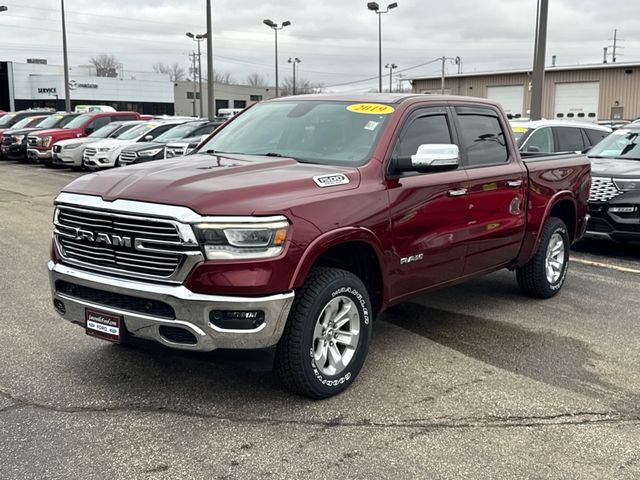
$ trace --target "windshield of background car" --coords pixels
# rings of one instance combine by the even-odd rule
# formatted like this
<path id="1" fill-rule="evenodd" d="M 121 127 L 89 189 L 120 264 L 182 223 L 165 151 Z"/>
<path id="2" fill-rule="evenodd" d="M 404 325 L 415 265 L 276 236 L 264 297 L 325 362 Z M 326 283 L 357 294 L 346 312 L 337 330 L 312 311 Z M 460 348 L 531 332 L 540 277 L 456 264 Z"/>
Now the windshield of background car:
<path id="1" fill-rule="evenodd" d="M 156 128 L 159 125 L 155 123 L 147 123 L 143 124 L 140 124 L 118 136 L 117 138 L 123 140 L 133 140 L 137 139 L 141 137 L 147 133 L 150 133 L 152 129 Z"/>
<path id="2" fill-rule="evenodd" d="M 58 114 L 54 114 L 47 117 L 39 124 L 38 123 L 38 127 L 47 129 L 56 126 L 61 120 L 65 118 L 65 115 Z"/>
<path id="3" fill-rule="evenodd" d="M 525 127 L 518 127 L 514 126 L 513 128 L 512 126 L 512 131 L 518 145 L 519 146 L 521 146 L 530 129 Z"/>
<path id="4" fill-rule="evenodd" d="M 1 117 L 0 118 L 0 128 L 10 126 L 13 122 L 17 114 L 13 113 L 7 113 L 7 114 Z"/>
<path id="5" fill-rule="evenodd" d="M 635 160 L 640 160 L 640 147 L 638 143 L 640 133 L 640 129 L 620 129 L 613 132 L 590 150 L 587 156 L 598 158 L 615 158 Z"/>
<path id="6" fill-rule="evenodd" d="M 38 120 L 34 120 L 34 118 L 32 117 L 26 117 L 15 123 L 12 127 L 12 129 L 17 130 L 21 128 L 28 127 L 28 126 L 35 127 L 41 122 L 42 122 L 42 119 Z"/>
<path id="7" fill-rule="evenodd" d="M 386 122 L 394 110 L 391 106 L 380 104 L 371 104 L 351 102 L 334 102 L 318 100 L 282 101 L 258 104 L 244 112 L 198 149 L 201 154 L 210 151 L 221 153 L 256 155 L 266 155 L 290 157 L 302 162 L 336 165 L 361 165 L 368 161 Z"/>
<path id="8" fill-rule="evenodd" d="M 189 124 L 184 124 L 172 128 L 154 139 L 154 142 L 166 142 L 177 139 L 181 139 L 186 137 L 190 135 L 193 131 L 197 129 L 199 125 Z"/>
<path id="9" fill-rule="evenodd" d="M 74 129 L 82 127 L 86 122 L 93 118 L 93 115 L 89 114 L 85 114 L 76 117 L 64 126 L 63 128 L 68 129 Z"/>
<path id="10" fill-rule="evenodd" d="M 97 130 L 87 137 L 94 138 L 106 138 L 110 137 L 113 132 L 123 127 L 120 123 L 110 123 Z"/>

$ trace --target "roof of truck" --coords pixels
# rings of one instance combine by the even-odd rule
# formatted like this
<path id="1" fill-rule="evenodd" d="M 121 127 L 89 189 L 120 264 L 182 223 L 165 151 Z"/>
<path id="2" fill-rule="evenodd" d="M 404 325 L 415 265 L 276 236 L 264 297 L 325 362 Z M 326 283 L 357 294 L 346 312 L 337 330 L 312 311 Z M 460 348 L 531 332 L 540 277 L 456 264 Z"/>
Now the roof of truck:
<path id="1" fill-rule="evenodd" d="M 297 95 L 294 97 L 281 97 L 268 100 L 268 102 L 278 101 L 305 100 L 314 100 L 335 101 L 361 103 L 372 103 L 399 104 L 407 100 L 416 99 L 421 99 L 437 101 L 467 101 L 473 103 L 484 103 L 496 106 L 496 102 L 477 97 L 453 96 L 427 94 L 407 93 L 368 93 L 366 94 L 313 94 Z"/>

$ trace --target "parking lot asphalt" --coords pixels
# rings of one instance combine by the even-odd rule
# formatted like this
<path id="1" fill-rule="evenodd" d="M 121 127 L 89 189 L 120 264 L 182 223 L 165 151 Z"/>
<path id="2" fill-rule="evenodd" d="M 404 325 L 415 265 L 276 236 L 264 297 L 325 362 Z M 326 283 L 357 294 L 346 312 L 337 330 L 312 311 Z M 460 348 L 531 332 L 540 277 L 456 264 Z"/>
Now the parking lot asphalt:
<path id="1" fill-rule="evenodd" d="M 640 335 L 638 331 L 640 248 L 603 241 L 584 241 L 575 247 L 567 281 L 560 295 L 545 301 L 529 299 L 518 291 L 513 273 L 503 271 L 442 291 L 425 295 L 386 311 L 377 321 L 367 363 L 354 385 L 346 393 L 324 401 L 311 401 L 284 393 L 272 379 L 270 352 L 216 352 L 204 355 L 183 353 L 144 343 L 123 347 L 88 338 L 81 329 L 60 319 L 52 309 L 46 269 L 51 235 L 52 201 L 58 191 L 80 173 L 0 161 L 1 344 L 0 351 L 0 479 L 58 479 L 395 478 L 471 478 L 636 479 L 640 477 Z"/>

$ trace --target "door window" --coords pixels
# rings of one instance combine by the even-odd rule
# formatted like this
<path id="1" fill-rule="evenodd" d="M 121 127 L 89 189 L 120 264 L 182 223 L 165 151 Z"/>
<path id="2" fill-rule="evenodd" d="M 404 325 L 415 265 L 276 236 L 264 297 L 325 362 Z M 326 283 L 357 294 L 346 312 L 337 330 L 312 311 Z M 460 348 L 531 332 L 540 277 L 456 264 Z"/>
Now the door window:
<path id="1" fill-rule="evenodd" d="M 591 145 L 592 146 L 596 145 L 597 144 L 602 140 L 609 135 L 609 132 L 599 130 L 591 129 L 583 129 L 586 134 L 588 138 Z"/>
<path id="2" fill-rule="evenodd" d="M 473 108 L 477 113 L 470 113 L 458 112 L 458 119 L 460 126 L 461 147 L 466 151 L 467 161 L 471 167 L 504 163 L 508 161 L 509 156 L 504 133 L 500 124 L 498 117 L 494 115 L 492 111 L 488 109 L 486 116 L 479 111 L 487 109 Z"/>
<path id="3" fill-rule="evenodd" d="M 581 151 L 585 148 L 580 128 L 574 127 L 555 127 L 558 143 L 556 151 L 559 152 Z"/>
<path id="4" fill-rule="evenodd" d="M 109 116 L 102 116 L 104 117 L 99 117 L 90 122 L 86 129 L 87 131 L 92 132 L 93 132 L 101 128 L 109 123 L 110 123 L 111 119 Z"/>
<path id="5" fill-rule="evenodd" d="M 405 130 L 402 135 L 394 156 L 401 158 L 415 155 L 420 145 L 427 144 L 453 144 L 447 118 L 444 114 L 438 114 L 419 117 L 412 121 Z"/>
<path id="6" fill-rule="evenodd" d="M 525 142 L 523 151 L 534 153 L 551 153 L 555 152 L 555 149 L 552 130 L 548 127 L 543 127 L 535 130 Z"/>

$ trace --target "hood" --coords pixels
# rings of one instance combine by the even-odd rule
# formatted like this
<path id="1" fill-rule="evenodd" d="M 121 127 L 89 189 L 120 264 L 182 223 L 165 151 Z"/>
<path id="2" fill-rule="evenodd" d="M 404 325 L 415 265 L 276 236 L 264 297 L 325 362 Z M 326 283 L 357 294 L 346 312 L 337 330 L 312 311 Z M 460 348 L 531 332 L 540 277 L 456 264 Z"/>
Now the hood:
<path id="1" fill-rule="evenodd" d="M 142 142 L 127 146 L 123 150 L 131 152 L 135 152 L 157 148 L 161 148 L 165 146 L 167 142 Z"/>
<path id="2" fill-rule="evenodd" d="M 15 130 L 11 129 L 4 130 L 2 133 L 5 135 L 26 135 L 31 133 L 32 132 L 44 130 L 42 128 L 34 127 L 30 127 L 28 128 L 23 128 Z"/>
<path id="3" fill-rule="evenodd" d="M 121 148 L 131 142 L 135 142 L 135 140 L 125 140 L 106 138 L 108 139 L 103 139 L 91 142 L 90 143 L 89 147 L 94 148 L 116 148 L 120 147 Z"/>
<path id="4" fill-rule="evenodd" d="M 202 140 L 202 136 L 198 136 L 196 137 L 189 137 L 178 140 L 173 141 L 168 143 L 175 145 L 184 145 L 186 144 L 190 146 L 194 146 L 199 144 Z"/>
<path id="5" fill-rule="evenodd" d="M 57 128 L 49 129 L 41 130 L 34 132 L 35 135 L 41 137 L 48 136 L 70 138 L 78 136 L 79 133 L 81 137 L 85 135 L 82 134 L 82 129 L 73 129 Z"/>
<path id="6" fill-rule="evenodd" d="M 304 164 L 289 158 L 236 155 L 221 156 L 205 154 L 158 161 L 101 172 L 80 177 L 65 188 L 66 192 L 101 196 L 106 201 L 121 199 L 185 206 L 202 215 L 241 215 L 281 213 L 302 202 L 309 202 L 312 197 L 334 194 L 357 188 L 360 182 L 360 175 L 357 168 Z M 318 186 L 313 178 L 317 176 L 339 174 L 347 177 L 348 183 L 322 187 Z"/>
<path id="7" fill-rule="evenodd" d="M 100 140 L 93 138 L 85 137 L 81 137 L 75 138 L 76 137 L 68 139 L 57 141 L 56 144 L 59 145 L 64 146 L 72 144 L 82 144 L 95 143 Z"/>
<path id="8" fill-rule="evenodd" d="M 636 178 L 640 177 L 640 160 L 617 159 L 613 158 L 590 158 L 592 170 L 592 176 L 599 177 L 632 177 Z"/>

